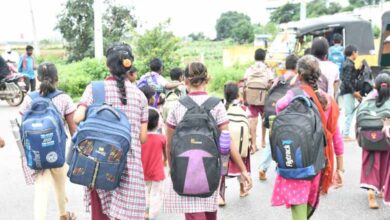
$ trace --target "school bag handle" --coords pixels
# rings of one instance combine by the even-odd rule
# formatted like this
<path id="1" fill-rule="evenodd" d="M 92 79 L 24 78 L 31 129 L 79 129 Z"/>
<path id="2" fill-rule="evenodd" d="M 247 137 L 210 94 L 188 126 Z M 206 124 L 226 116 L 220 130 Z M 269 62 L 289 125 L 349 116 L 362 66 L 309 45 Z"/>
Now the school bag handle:
<path id="1" fill-rule="evenodd" d="M 101 106 L 97 111 L 96 114 L 98 114 L 102 112 L 103 111 L 107 110 L 109 111 L 120 121 L 121 118 L 118 112 L 117 112 L 112 108 L 108 106 L 103 106 L 105 105 Z"/>
<path id="2" fill-rule="evenodd" d="M 302 95 L 298 95 L 294 97 L 291 102 L 295 101 L 296 100 L 300 100 L 304 101 L 307 106 L 311 108 L 312 108 L 312 103 L 306 96 Z"/>

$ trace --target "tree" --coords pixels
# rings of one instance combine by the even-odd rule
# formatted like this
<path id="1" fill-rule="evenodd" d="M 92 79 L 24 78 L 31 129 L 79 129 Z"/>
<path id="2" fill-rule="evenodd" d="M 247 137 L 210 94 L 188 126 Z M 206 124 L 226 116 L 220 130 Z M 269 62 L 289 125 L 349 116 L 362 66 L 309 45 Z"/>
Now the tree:
<path id="1" fill-rule="evenodd" d="M 94 0 L 68 0 L 63 11 L 57 16 L 58 21 L 56 27 L 61 33 L 66 42 L 65 47 L 68 53 L 68 60 L 69 62 L 81 60 L 86 57 L 93 57 L 94 53 L 94 19 L 93 4 Z M 106 12 L 103 17 L 103 26 L 104 44 L 106 47 L 110 44 L 114 42 L 123 40 L 123 37 L 128 33 L 131 28 L 136 27 L 137 23 L 132 14 L 133 8 L 122 6 L 114 6 L 110 0 L 105 1 Z"/>
<path id="2" fill-rule="evenodd" d="M 151 59 L 155 58 L 159 58 L 163 61 L 164 65 L 164 75 L 168 75 L 169 70 L 176 67 L 180 66 L 180 57 L 177 52 L 179 48 L 180 39 L 171 32 L 166 30 L 171 22 L 168 19 L 168 21 L 160 24 L 156 27 L 150 30 L 148 30 L 141 36 L 139 36 L 136 42 L 136 66 L 140 73 L 143 74 L 149 71 L 149 63 Z"/>
<path id="3" fill-rule="evenodd" d="M 257 34 L 269 34 L 273 37 L 271 38 L 275 37 L 279 30 L 277 24 L 270 22 L 263 26 L 260 24 L 255 25 L 254 28 L 254 33 Z"/>
<path id="4" fill-rule="evenodd" d="M 129 39 L 131 36 L 128 35 L 133 28 L 137 27 L 137 22 L 135 18 L 132 14 L 134 8 L 119 6 L 113 6 L 109 7 L 107 12 L 103 18 L 103 25 L 104 45 L 105 51 L 113 42 L 122 42 Z"/>
<path id="5" fill-rule="evenodd" d="M 272 12 L 270 17 L 270 21 L 277 24 L 291 22 L 289 21 L 294 21 L 299 20 L 299 11 L 300 9 L 299 4 L 296 4 L 288 3 L 283 6 L 278 8 L 274 11 Z"/>
<path id="6" fill-rule="evenodd" d="M 299 20 L 300 16 L 300 4 L 296 4 L 288 3 L 283 6 L 277 9 L 271 13 L 271 17 L 270 18 L 271 22 L 279 24 L 282 23 L 286 23 L 291 21 L 295 21 Z M 327 0 L 315 0 L 317 1 L 312 1 L 307 4 L 307 17 L 311 18 L 316 17 L 318 17 L 324 15 L 329 15 L 337 13 L 343 10 L 339 3 L 331 2 L 327 8 L 326 1 Z"/>
<path id="7" fill-rule="evenodd" d="M 93 0 L 68 0 L 66 3 L 65 8 L 58 17 L 58 21 L 56 29 L 60 30 L 63 37 L 67 43 L 65 47 L 69 54 L 68 61 L 75 61 L 83 59 L 85 57 L 92 57 L 94 53 L 93 30 L 94 25 L 93 20 Z"/>
<path id="8" fill-rule="evenodd" d="M 247 42 L 253 42 L 254 38 L 254 30 L 252 24 L 246 20 L 241 20 L 237 22 L 237 23 L 233 28 L 231 32 L 232 32 L 232 37 L 234 41 L 239 43 L 242 44 L 246 43 Z"/>
<path id="9" fill-rule="evenodd" d="M 200 32 L 196 33 L 192 33 L 188 35 L 189 39 L 190 37 L 192 41 L 201 41 L 206 39 L 206 37 L 203 32 Z"/>
<path id="10" fill-rule="evenodd" d="M 250 32 L 253 35 L 253 28 L 250 17 L 242 13 L 234 11 L 230 11 L 222 14 L 217 21 L 216 28 L 217 36 L 217 40 L 222 40 L 230 38 L 233 38 L 235 41 L 243 43 L 244 42 L 249 42 L 253 41 L 253 36 L 249 36 Z M 239 30 L 245 33 L 238 33 Z M 244 27 L 238 27 L 242 25 Z"/>

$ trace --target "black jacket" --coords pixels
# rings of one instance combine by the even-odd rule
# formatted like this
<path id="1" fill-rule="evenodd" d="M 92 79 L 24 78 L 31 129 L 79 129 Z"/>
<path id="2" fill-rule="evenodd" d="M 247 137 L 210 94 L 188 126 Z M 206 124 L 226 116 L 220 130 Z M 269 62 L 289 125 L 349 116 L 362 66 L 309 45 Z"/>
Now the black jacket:
<path id="1" fill-rule="evenodd" d="M 356 68 L 355 67 L 355 63 L 351 60 L 348 57 L 344 63 L 343 62 L 342 72 L 342 76 L 341 80 L 342 82 L 340 88 L 340 95 L 349 94 L 353 94 L 356 90 L 356 82 L 358 74 L 358 72 Z"/>

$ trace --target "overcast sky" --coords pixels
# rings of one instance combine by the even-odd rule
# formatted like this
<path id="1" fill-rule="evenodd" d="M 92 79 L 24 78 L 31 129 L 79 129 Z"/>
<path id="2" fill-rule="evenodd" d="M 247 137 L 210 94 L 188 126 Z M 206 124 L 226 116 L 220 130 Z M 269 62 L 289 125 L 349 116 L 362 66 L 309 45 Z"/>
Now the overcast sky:
<path id="1" fill-rule="evenodd" d="M 265 0 L 115 0 L 120 4 L 125 4 L 135 6 L 135 15 L 141 23 L 144 29 L 153 27 L 160 22 L 165 20 L 171 17 L 171 29 L 177 36 L 185 36 L 193 32 L 203 32 L 210 37 L 215 37 L 215 25 L 217 20 L 221 13 L 232 10 L 242 12 L 250 16 L 253 23 L 267 22 L 269 15 L 265 8 Z M 32 27 L 31 16 L 29 8 L 28 0 L 2 0 L 2 5 L 0 8 L 0 22 L 2 29 L 0 36 L 0 42 L 15 40 L 21 40 L 22 36 L 25 40 L 32 40 Z M 33 4 L 33 8 L 37 27 L 37 35 L 39 39 L 55 38 L 60 36 L 58 32 L 53 30 L 57 21 L 56 16 L 62 11 L 65 0 L 31 0 Z"/>

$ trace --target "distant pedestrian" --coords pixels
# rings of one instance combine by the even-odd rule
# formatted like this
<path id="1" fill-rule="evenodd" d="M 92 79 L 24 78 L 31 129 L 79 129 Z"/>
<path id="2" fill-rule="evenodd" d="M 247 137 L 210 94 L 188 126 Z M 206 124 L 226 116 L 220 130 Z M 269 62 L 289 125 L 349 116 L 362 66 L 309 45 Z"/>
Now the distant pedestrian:
<path id="1" fill-rule="evenodd" d="M 343 98 L 344 103 L 343 103 L 342 107 L 344 111 L 344 118 L 343 137 L 345 141 L 349 141 L 354 140 L 350 136 L 350 130 L 355 109 L 355 98 L 358 102 L 362 102 L 362 98 L 361 93 L 357 91 L 356 87 L 356 83 L 358 75 L 358 71 L 355 67 L 355 61 L 358 56 L 358 52 L 357 48 L 353 45 L 348 45 L 345 49 L 344 53 L 346 57 L 346 61 L 344 62 L 343 67 L 342 82 L 340 88 L 340 94 Z"/>
<path id="2" fill-rule="evenodd" d="M 25 77 L 26 82 L 27 90 L 35 91 L 36 87 L 36 82 L 35 73 L 34 71 L 36 70 L 35 61 L 33 54 L 34 49 L 33 46 L 29 45 L 26 48 L 26 53 L 20 57 L 18 67 L 18 71 L 22 73 Z"/>
<path id="3" fill-rule="evenodd" d="M 66 204 L 68 201 L 65 190 L 66 178 L 66 174 L 68 171 L 68 166 L 64 164 L 62 167 L 49 169 L 37 170 L 33 170 L 28 167 L 27 164 L 26 158 L 22 158 L 22 165 L 27 184 L 34 184 L 35 189 L 34 196 L 34 220 L 42 220 L 46 219 L 48 200 L 50 186 L 53 185 L 56 196 L 56 199 L 60 220 L 72 220 L 76 218 L 74 213 L 67 212 L 66 208 Z M 42 63 L 38 68 L 38 79 L 41 83 L 39 89 L 39 95 L 45 97 L 53 93 L 57 90 L 58 81 L 59 81 L 57 70 L 55 65 L 51 63 Z M 52 102 L 66 122 L 68 128 L 71 135 L 75 133 L 76 129 L 76 125 L 73 120 L 74 113 L 76 108 L 70 96 L 63 93 L 52 98 Z M 29 96 L 26 97 L 19 112 L 23 115 L 30 110 L 33 99 Z"/>
<path id="4" fill-rule="evenodd" d="M 164 68 L 164 66 L 162 60 L 158 58 L 155 58 L 150 61 L 150 72 L 144 74 L 140 79 L 136 85 L 140 88 L 146 85 L 148 85 L 154 88 L 155 90 L 155 100 L 153 104 L 153 107 L 157 108 L 159 106 L 157 106 L 159 102 L 160 94 L 165 92 L 166 89 L 173 89 L 183 84 L 180 82 L 168 82 L 162 75 Z"/>
<path id="5" fill-rule="evenodd" d="M 269 96 L 271 93 L 276 94 L 277 92 L 278 98 L 285 96 L 285 91 L 284 86 L 289 83 L 290 84 L 285 86 L 288 88 L 292 88 L 298 86 L 300 82 L 297 75 L 296 70 L 296 65 L 298 60 L 297 56 L 293 54 L 286 57 L 285 65 L 286 71 L 283 76 L 275 79 L 272 86 L 269 91 Z M 271 164 L 272 160 L 271 150 L 270 143 L 267 143 L 266 146 L 261 153 L 260 163 L 259 168 L 259 179 L 262 181 L 268 180 L 267 179 L 266 173 Z M 265 121 L 270 119 L 265 117 L 269 116 L 267 110 L 270 107 L 273 109 L 273 116 L 275 113 L 275 108 L 274 103 L 270 103 L 273 106 L 265 106 L 265 111 L 264 123 L 266 123 Z M 284 82 L 285 84 L 281 84 Z M 269 125 L 269 120 L 268 123 Z"/>
<path id="6" fill-rule="evenodd" d="M 339 86 L 340 82 L 339 75 L 339 67 L 335 64 L 327 59 L 329 47 L 328 42 L 325 38 L 321 37 L 314 39 L 312 45 L 311 50 L 311 54 L 317 58 L 319 59 L 320 69 L 322 74 L 327 78 L 328 82 L 328 87 L 326 91 L 326 92 L 334 98 L 336 97 L 336 93 L 338 93 Z"/>
<path id="7" fill-rule="evenodd" d="M 229 129 L 230 133 L 233 137 L 233 140 L 238 148 L 242 159 L 248 172 L 250 173 L 250 136 L 247 113 L 246 112 L 246 106 L 240 103 L 239 96 L 239 86 L 235 83 L 227 83 L 224 87 L 225 106 L 228 113 L 229 123 Z M 225 193 L 226 183 L 225 179 L 228 177 L 237 177 L 240 187 L 239 193 L 240 197 L 246 197 L 249 193 L 245 190 L 244 183 L 241 182 L 240 173 L 241 173 L 239 167 L 232 161 L 234 160 L 229 160 L 228 169 L 227 175 L 221 177 L 220 193 L 219 203 L 220 207 L 225 205 Z"/>
<path id="8" fill-rule="evenodd" d="M 361 188 L 368 190 L 368 204 L 371 209 L 377 209 L 379 206 L 375 198 L 377 196 L 382 196 L 387 203 L 390 203 L 390 151 L 370 151 L 363 148 L 362 159 L 361 177 L 360 184 Z M 375 109 L 390 106 L 390 75 L 383 73 L 378 75 L 375 81 L 375 89 L 367 97 L 366 102 L 375 98 L 375 107 L 372 109 L 366 109 L 375 112 Z M 390 118 L 382 118 L 385 122 L 383 131 L 384 135 L 388 135 L 390 122 Z M 390 109 L 384 109 L 385 111 L 390 112 Z M 390 140 L 390 136 L 387 136 L 389 141 Z"/>
<path id="9" fill-rule="evenodd" d="M 344 48 L 342 45 L 343 41 L 343 37 L 341 34 L 337 33 L 336 32 L 333 36 L 333 45 L 329 48 L 328 59 L 330 61 L 336 64 L 339 68 L 340 75 L 339 78 L 341 78 L 342 68 L 343 64 L 345 60 L 344 52 Z"/>
<path id="10" fill-rule="evenodd" d="M 138 76 L 138 71 L 136 67 L 134 66 L 133 65 L 129 71 L 128 70 L 127 76 L 128 80 L 133 84 L 137 84 L 136 83 Z"/>
<path id="11" fill-rule="evenodd" d="M 262 49 L 257 49 L 254 56 L 255 64 L 251 65 L 247 70 L 244 77 L 245 82 L 244 91 L 244 100 L 248 106 L 249 119 L 252 142 L 251 150 L 253 154 L 259 149 L 257 146 L 257 130 L 258 120 L 259 116 L 263 117 L 264 105 L 265 97 L 271 81 L 273 79 L 273 75 L 270 69 L 266 66 L 265 61 L 266 55 L 266 51 Z M 261 146 L 264 148 L 266 144 L 265 136 L 266 130 L 264 126 L 262 127 Z"/>

